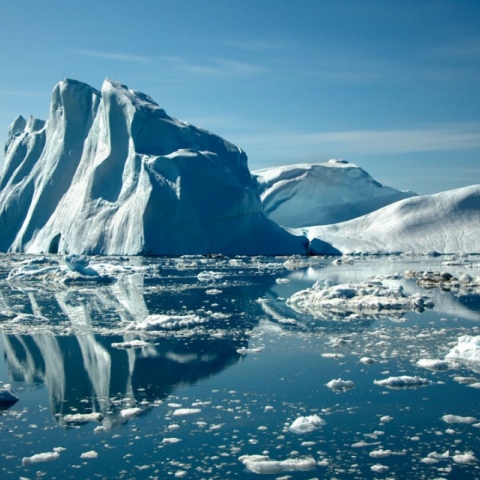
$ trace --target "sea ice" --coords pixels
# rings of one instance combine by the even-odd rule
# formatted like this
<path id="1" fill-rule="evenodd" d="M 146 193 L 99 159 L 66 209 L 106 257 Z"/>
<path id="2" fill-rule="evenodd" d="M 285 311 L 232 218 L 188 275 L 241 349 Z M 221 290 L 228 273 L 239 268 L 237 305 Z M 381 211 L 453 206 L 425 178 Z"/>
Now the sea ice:
<path id="1" fill-rule="evenodd" d="M 22 458 L 22 464 L 23 466 L 27 466 L 33 463 L 37 463 L 57 460 L 60 456 L 59 452 L 55 451 L 51 452 L 48 452 L 36 454 L 30 457 L 26 457 Z"/>
<path id="2" fill-rule="evenodd" d="M 68 423 L 84 423 L 93 421 L 100 422 L 104 419 L 103 414 L 94 412 L 95 413 L 86 413 L 68 414 L 63 416 L 63 420 Z"/>
<path id="3" fill-rule="evenodd" d="M 293 295 L 287 300 L 286 304 L 297 312 L 310 314 L 315 317 L 329 319 L 344 319 L 354 314 L 364 318 L 389 317 L 393 315 L 398 316 L 412 310 L 420 310 L 433 307 L 433 304 L 429 298 L 416 294 L 408 296 L 403 291 L 403 287 L 387 287 L 378 281 L 372 282 L 354 283 L 331 285 L 330 281 L 316 281 L 312 287 L 298 292 Z"/>
<path id="4" fill-rule="evenodd" d="M 380 380 L 374 380 L 374 384 L 391 388 L 414 388 L 427 385 L 431 382 L 429 380 L 416 376 L 411 376 L 403 375 L 405 376 L 391 377 Z"/>
<path id="5" fill-rule="evenodd" d="M 459 337 L 457 346 L 453 347 L 450 351 L 444 358 L 449 359 L 467 362 L 480 362 L 480 336 L 475 336 L 465 335 Z"/>
<path id="6" fill-rule="evenodd" d="M 129 328 L 141 331 L 170 330 L 174 330 L 193 327 L 200 324 L 206 323 L 208 319 L 201 318 L 196 315 L 166 315 L 162 314 L 160 315 L 149 315 L 145 320 L 132 324 Z"/>
<path id="7" fill-rule="evenodd" d="M 316 467 L 316 461 L 311 457 L 300 458 L 283 460 L 284 461 L 272 460 L 266 455 L 246 455 L 239 457 L 239 461 L 243 463 L 249 471 L 259 474 L 276 474 L 285 471 L 305 471 L 310 470 Z"/>
<path id="8" fill-rule="evenodd" d="M 292 433 L 301 434 L 308 433 L 313 431 L 325 425 L 326 421 L 322 419 L 317 415 L 303 416 L 299 417 L 290 425 L 289 429 Z"/>
<path id="9" fill-rule="evenodd" d="M 454 454 L 452 458 L 455 463 L 459 464 L 470 465 L 474 464 L 478 461 L 477 460 L 473 452 L 465 452 L 464 454 L 458 453 Z"/>
<path id="10" fill-rule="evenodd" d="M 350 380 L 343 380 L 339 378 L 340 379 L 333 379 L 326 384 L 327 387 L 334 391 L 345 391 L 354 388 L 355 386 L 354 382 Z"/>
<path id="11" fill-rule="evenodd" d="M 447 423 L 450 424 L 457 424 L 455 423 L 464 424 L 470 424 L 474 423 L 478 421 L 477 418 L 469 416 L 460 416 L 456 415 L 448 414 L 443 416 L 442 415 L 442 420 Z"/>
<path id="12" fill-rule="evenodd" d="M 8 406 L 12 405 L 18 401 L 19 399 L 14 393 L 12 389 L 10 384 L 2 384 L 4 385 L 0 385 L 0 409 L 2 405 L 3 406 Z"/>

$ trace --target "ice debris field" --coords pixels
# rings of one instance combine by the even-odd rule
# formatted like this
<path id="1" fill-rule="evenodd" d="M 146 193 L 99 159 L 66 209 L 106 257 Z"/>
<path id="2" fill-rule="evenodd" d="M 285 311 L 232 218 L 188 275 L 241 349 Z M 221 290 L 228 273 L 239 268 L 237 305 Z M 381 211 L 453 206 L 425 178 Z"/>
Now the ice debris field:
<path id="1" fill-rule="evenodd" d="M 13 254 L 0 256 L 0 424 L 2 431 L 0 458 L 1 478 L 94 478 L 249 478 L 260 474 L 275 478 L 475 478 L 479 475 L 480 385 L 480 263 L 476 256 L 302 257 L 210 257 L 194 255 L 173 258 L 48 256 L 27 257 Z"/>

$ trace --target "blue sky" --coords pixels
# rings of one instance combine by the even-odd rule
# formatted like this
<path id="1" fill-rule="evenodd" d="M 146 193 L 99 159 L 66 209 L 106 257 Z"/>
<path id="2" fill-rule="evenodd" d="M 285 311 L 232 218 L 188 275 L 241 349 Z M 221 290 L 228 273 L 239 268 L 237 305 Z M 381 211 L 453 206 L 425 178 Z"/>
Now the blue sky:
<path id="1" fill-rule="evenodd" d="M 250 169 L 302 162 L 322 162 L 332 158 L 344 158 L 361 166 L 382 184 L 427 194 L 480 182 L 480 0 L 431 1 L 287 0 L 123 0 L 111 1 L 93 0 L 3 0 L 0 12 L 0 142 L 5 143 L 7 127 L 18 114 L 47 119 L 51 90 L 64 77 L 74 78 L 99 88 L 107 76 L 152 96 L 170 115 L 211 130 L 243 148 L 249 156 Z"/>

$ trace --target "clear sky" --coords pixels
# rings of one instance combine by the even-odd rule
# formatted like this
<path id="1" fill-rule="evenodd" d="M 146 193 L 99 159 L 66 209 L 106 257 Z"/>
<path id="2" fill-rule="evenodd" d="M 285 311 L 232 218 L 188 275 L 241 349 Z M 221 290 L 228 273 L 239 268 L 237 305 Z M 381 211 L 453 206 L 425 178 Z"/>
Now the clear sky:
<path id="1" fill-rule="evenodd" d="M 385 185 L 429 194 L 480 182 L 480 0 L 167 0 L 0 0 L 0 142 L 5 143 L 7 127 L 18 114 L 47 119 L 51 90 L 64 77 L 80 80 L 100 89 L 104 78 L 111 77 L 154 98 L 170 115 L 213 131 L 247 151 L 250 169 L 303 162 L 324 162 L 331 158 L 344 158 L 356 163 Z"/>

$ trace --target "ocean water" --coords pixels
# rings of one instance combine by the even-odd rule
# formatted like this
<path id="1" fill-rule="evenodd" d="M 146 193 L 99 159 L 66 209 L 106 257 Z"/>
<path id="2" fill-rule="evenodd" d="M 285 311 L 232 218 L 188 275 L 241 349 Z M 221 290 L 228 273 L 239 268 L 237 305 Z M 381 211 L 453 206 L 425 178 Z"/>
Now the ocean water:
<path id="1" fill-rule="evenodd" d="M 64 268 L 62 257 L 0 256 L 0 382 L 11 385 L 19 401 L 0 410 L 0 478 L 245 479 L 261 476 L 278 479 L 344 479 L 389 478 L 401 479 L 480 479 L 480 362 L 443 361 L 462 335 L 480 336 L 480 289 L 473 282 L 420 286 L 417 279 L 435 275 L 421 272 L 448 272 L 457 278 L 480 276 L 479 257 L 343 257 L 340 261 L 332 258 L 270 257 L 90 258 L 90 265 L 105 277 L 76 276 Z M 372 302 L 352 304 L 342 296 L 334 306 L 303 309 L 287 299 L 316 284 L 329 286 L 343 284 L 400 287 L 402 293 L 387 306 L 372 308 Z M 425 299 L 423 307 L 402 308 L 399 300 L 416 295 Z M 382 385 L 382 380 L 404 376 L 417 385 Z M 442 361 L 427 369 L 416 363 L 427 358 Z M 291 425 L 302 416 L 304 430 L 292 432 Z M 326 385 L 337 379 L 337 389 Z"/>

